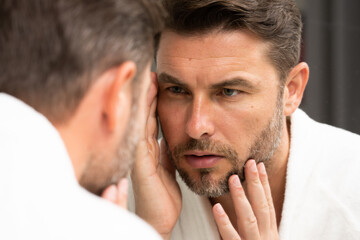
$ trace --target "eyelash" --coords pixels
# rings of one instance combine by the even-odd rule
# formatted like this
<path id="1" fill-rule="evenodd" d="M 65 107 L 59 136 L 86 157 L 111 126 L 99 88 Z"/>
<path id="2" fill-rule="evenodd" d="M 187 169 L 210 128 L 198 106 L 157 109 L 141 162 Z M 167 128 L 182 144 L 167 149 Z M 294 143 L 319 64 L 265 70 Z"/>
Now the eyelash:
<path id="1" fill-rule="evenodd" d="M 244 93 L 240 90 L 227 88 L 223 88 L 220 93 L 222 95 L 226 97 L 233 97 L 242 93 Z M 234 91 L 235 95 L 231 95 L 229 96 L 225 94 L 226 89 L 227 90 Z"/>
<path id="2" fill-rule="evenodd" d="M 173 86 L 171 87 L 167 87 L 169 88 L 165 89 L 173 94 L 186 94 L 186 91 L 182 88 L 177 86 Z M 176 91 L 175 90 L 175 89 L 180 90 L 180 92 Z"/>
<path id="3" fill-rule="evenodd" d="M 229 98 L 234 97 L 244 92 L 240 90 L 228 88 L 224 88 L 220 90 L 217 95 L 220 95 L 224 97 Z M 187 94 L 187 91 L 182 88 L 178 86 L 172 86 L 165 89 L 170 92 L 172 94 L 179 95 L 183 94 Z M 234 91 L 235 95 L 227 96 L 229 95 L 224 94 L 224 90 L 225 91 L 227 90 Z"/>

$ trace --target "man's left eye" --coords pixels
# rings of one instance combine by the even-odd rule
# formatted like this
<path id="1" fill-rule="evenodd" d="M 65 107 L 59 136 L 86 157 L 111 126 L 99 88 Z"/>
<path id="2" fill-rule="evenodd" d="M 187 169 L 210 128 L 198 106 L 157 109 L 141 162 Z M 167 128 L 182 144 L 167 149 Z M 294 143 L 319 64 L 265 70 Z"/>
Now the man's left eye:
<path id="1" fill-rule="evenodd" d="M 238 94 L 239 94 L 240 91 L 238 90 L 225 88 L 222 90 L 222 94 L 229 97 L 234 96 Z"/>

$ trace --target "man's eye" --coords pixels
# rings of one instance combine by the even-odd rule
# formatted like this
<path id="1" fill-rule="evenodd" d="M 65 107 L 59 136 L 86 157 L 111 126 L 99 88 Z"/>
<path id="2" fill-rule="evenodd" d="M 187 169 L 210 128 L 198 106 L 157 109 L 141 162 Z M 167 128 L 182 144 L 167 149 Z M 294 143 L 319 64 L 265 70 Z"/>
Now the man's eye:
<path id="1" fill-rule="evenodd" d="M 171 93 L 180 94 L 185 93 L 185 90 L 180 87 L 174 86 L 173 87 L 169 87 L 168 89 Z"/>
<path id="2" fill-rule="evenodd" d="M 225 88 L 222 90 L 222 94 L 229 97 L 234 96 L 240 93 L 240 91 L 238 90 Z"/>

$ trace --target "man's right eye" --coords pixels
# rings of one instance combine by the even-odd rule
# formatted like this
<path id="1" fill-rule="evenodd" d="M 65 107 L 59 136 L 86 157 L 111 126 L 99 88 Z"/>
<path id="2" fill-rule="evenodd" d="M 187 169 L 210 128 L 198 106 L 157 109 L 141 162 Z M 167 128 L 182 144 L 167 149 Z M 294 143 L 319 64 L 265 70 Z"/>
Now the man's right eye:
<path id="1" fill-rule="evenodd" d="M 185 94 L 186 92 L 183 88 L 176 86 L 171 86 L 173 87 L 169 87 L 166 89 L 172 93 L 177 94 Z"/>

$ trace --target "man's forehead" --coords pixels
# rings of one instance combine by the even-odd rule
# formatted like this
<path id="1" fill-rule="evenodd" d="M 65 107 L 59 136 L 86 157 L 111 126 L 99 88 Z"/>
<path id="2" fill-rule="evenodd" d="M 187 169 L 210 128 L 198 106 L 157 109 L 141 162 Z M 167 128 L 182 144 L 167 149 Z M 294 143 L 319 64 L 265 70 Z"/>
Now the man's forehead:
<path id="1" fill-rule="evenodd" d="M 201 60 L 205 59 L 215 61 L 220 58 L 229 59 L 236 58 L 247 53 L 255 56 L 256 54 L 264 56 L 266 54 L 269 44 L 247 30 L 240 30 L 238 31 L 215 31 L 203 34 L 189 35 L 180 34 L 169 31 L 164 32 L 161 39 L 158 53 L 158 57 L 163 58 L 174 58 L 174 57 L 186 59 L 190 61 L 195 60 Z"/>
<path id="2" fill-rule="evenodd" d="M 266 55 L 268 51 L 268 44 L 258 38 L 253 34 L 246 31 L 238 31 L 226 32 L 222 31 L 200 35 L 191 36 L 187 35 L 182 35 L 172 32 L 165 32 L 161 42 L 157 57 L 157 71 L 160 73 L 164 71 L 172 73 L 186 73 L 188 78 L 191 72 L 200 73 L 203 77 L 226 74 L 231 74 L 240 71 L 248 74 L 256 75 L 261 70 L 265 68 L 274 68 L 271 62 Z"/>
<path id="3" fill-rule="evenodd" d="M 250 65 L 254 62 L 249 59 L 248 58 L 245 62 L 243 58 L 225 56 L 211 57 L 205 58 L 183 57 L 179 57 L 172 55 L 167 55 L 169 56 L 164 56 L 158 59 L 158 62 L 157 62 L 159 70 L 162 69 L 180 69 L 195 70 L 199 68 L 204 68 L 209 69 L 210 72 L 215 71 L 221 70 L 228 71 L 233 71 L 237 70 L 241 66 Z"/>
<path id="4" fill-rule="evenodd" d="M 238 78 L 249 80 L 253 82 L 258 82 L 266 75 L 274 73 L 275 69 L 265 56 L 267 48 L 267 44 L 259 39 L 253 34 L 243 31 L 234 31 L 232 32 L 218 32 L 201 35 L 190 36 L 177 34 L 172 32 L 165 32 L 161 42 L 157 60 L 157 68 L 158 74 L 166 73 L 184 81 L 199 79 L 203 82 L 205 80 L 212 83 L 219 80 Z"/>

